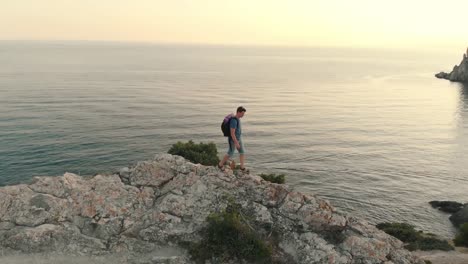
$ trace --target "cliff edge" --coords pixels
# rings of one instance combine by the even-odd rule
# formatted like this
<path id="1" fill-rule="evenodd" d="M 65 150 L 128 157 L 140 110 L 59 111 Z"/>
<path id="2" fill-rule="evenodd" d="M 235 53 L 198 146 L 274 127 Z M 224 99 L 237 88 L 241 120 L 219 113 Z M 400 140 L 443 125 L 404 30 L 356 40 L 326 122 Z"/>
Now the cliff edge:
<path id="1" fill-rule="evenodd" d="M 41 253 L 57 253 L 69 255 L 98 256 L 121 254 L 128 256 L 125 263 L 193 263 L 184 244 L 200 241 L 208 214 L 227 208 L 226 196 L 232 197 L 246 212 L 250 212 L 250 221 L 256 231 L 268 233 L 274 230 L 278 237 L 277 249 L 291 263 L 383 263 L 391 264 L 425 263 L 403 248 L 403 243 L 362 220 L 339 213 L 327 201 L 314 196 L 294 191 L 290 186 L 270 183 L 255 175 L 238 173 L 229 170 L 222 172 L 215 168 L 191 163 L 181 157 L 165 154 L 156 156 L 153 160 L 139 162 L 112 175 L 97 175 L 89 179 L 68 172 L 59 177 L 35 177 L 33 183 L 0 187 L 0 249 L 4 254 Z"/>

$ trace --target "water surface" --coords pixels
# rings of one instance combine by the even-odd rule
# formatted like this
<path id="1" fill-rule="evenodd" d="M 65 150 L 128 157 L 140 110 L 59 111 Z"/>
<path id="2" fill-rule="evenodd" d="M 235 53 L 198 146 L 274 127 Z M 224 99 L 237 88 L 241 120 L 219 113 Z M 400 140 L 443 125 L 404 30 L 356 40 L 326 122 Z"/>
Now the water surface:
<path id="1" fill-rule="evenodd" d="M 428 200 L 454 200 L 467 203 L 468 177 L 468 87 L 434 78 L 434 73 L 449 69 L 462 58 L 457 52 L 433 53 L 387 50 L 197 46 L 175 46 L 99 43 L 64 43 L 2 42 L 0 46 L 0 173 L 0 185 L 26 182 L 36 175 L 58 175 L 69 172 L 85 175 L 114 171 L 135 161 L 150 159 L 157 153 L 165 153 L 176 141 L 216 142 L 221 157 L 227 147 L 219 127 L 222 118 L 241 104 L 248 110 L 242 121 L 248 165 L 254 173 L 285 173 L 289 184 L 301 191 L 313 193 L 330 200 L 339 210 L 365 218 L 371 222 L 400 221 L 416 224 L 418 228 L 448 237 L 454 232 L 447 215 L 431 208 Z"/>

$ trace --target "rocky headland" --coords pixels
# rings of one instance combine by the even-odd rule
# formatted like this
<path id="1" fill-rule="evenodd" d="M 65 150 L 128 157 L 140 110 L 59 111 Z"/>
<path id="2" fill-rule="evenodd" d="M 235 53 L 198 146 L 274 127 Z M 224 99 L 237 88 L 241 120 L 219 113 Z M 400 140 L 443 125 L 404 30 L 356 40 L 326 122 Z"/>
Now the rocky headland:
<path id="1" fill-rule="evenodd" d="M 185 244 L 200 242 L 209 214 L 223 210 L 228 206 L 228 197 L 240 204 L 244 212 L 249 215 L 250 227 L 260 233 L 267 234 L 273 233 L 277 236 L 275 254 L 281 256 L 285 263 L 355 263 L 404 264 L 425 262 L 404 249 L 402 242 L 362 220 L 337 212 L 329 202 L 309 194 L 297 192 L 287 185 L 270 183 L 258 176 L 229 170 L 222 172 L 216 168 L 188 162 L 182 157 L 165 154 L 156 156 L 153 160 L 139 162 L 112 175 L 98 175 L 86 178 L 68 172 L 59 177 L 35 177 L 32 183 L 0 187 L 0 249 L 3 256 L 27 254 L 57 254 L 69 256 L 109 256 L 109 260 L 115 256 L 124 256 L 121 263 L 196 263 L 191 259 Z M 243 263 L 233 259 L 232 263 Z"/>
<path id="2" fill-rule="evenodd" d="M 468 83 L 468 54 L 465 54 L 464 54 L 462 60 L 459 65 L 455 65 L 450 73 L 442 72 L 435 74 L 435 77 L 443 79 L 446 79 L 451 81 L 456 82 Z M 467 52 L 468 53 L 468 49 Z"/>

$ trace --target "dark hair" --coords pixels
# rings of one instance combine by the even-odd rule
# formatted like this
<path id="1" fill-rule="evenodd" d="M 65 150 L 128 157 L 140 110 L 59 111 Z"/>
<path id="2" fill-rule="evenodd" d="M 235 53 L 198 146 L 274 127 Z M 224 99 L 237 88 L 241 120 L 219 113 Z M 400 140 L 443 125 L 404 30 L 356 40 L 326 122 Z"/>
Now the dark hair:
<path id="1" fill-rule="evenodd" d="M 246 112 L 246 110 L 243 106 L 239 106 L 237 109 L 238 114 L 240 112 Z"/>

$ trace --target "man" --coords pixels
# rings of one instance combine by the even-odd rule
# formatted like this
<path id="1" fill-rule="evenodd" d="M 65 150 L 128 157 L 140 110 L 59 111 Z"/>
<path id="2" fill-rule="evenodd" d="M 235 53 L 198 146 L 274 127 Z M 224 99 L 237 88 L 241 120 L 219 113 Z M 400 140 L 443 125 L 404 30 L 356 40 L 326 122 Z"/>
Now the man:
<path id="1" fill-rule="evenodd" d="M 237 109 L 236 114 L 231 118 L 230 123 L 230 135 L 228 138 L 229 148 L 227 153 L 224 157 L 222 161 L 218 164 L 218 168 L 223 171 L 225 170 L 224 166 L 227 160 L 233 157 L 235 149 L 237 149 L 239 153 L 240 157 L 240 167 L 241 171 L 245 172 L 247 171 L 244 164 L 245 160 L 245 152 L 242 140 L 242 132 L 240 119 L 245 115 L 246 109 L 240 105 Z"/>

